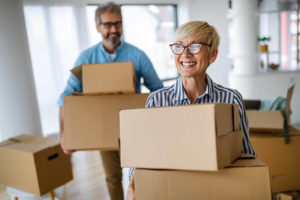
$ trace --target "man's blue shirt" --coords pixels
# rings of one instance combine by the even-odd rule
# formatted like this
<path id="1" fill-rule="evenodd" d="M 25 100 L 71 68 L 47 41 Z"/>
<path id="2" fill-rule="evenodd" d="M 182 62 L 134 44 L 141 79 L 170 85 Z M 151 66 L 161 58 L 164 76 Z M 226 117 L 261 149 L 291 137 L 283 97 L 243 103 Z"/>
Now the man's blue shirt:
<path id="1" fill-rule="evenodd" d="M 74 67 L 84 64 L 108 63 L 113 62 L 120 62 L 133 61 L 134 65 L 136 77 L 136 92 L 139 93 L 141 92 L 140 82 L 143 77 L 145 86 L 150 89 L 151 92 L 163 87 L 162 83 L 158 77 L 151 62 L 145 53 L 136 47 L 125 42 L 122 40 L 120 45 L 115 52 L 115 56 L 113 60 L 110 59 L 110 55 L 104 48 L 102 42 L 101 42 L 82 52 L 76 61 Z M 59 106 L 63 106 L 63 97 L 67 95 L 70 96 L 72 92 L 82 92 L 82 82 L 77 79 L 72 73 L 68 80 L 67 85 L 65 89 L 61 95 L 58 102 Z"/>

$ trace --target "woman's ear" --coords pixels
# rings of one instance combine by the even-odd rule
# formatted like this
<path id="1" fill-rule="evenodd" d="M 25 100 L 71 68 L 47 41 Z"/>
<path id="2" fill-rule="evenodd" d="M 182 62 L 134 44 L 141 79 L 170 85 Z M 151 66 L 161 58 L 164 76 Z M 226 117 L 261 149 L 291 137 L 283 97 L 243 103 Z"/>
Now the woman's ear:
<path id="1" fill-rule="evenodd" d="M 212 56 L 210 58 L 210 64 L 214 62 L 216 60 L 218 53 L 218 49 L 217 49 L 212 52 Z"/>

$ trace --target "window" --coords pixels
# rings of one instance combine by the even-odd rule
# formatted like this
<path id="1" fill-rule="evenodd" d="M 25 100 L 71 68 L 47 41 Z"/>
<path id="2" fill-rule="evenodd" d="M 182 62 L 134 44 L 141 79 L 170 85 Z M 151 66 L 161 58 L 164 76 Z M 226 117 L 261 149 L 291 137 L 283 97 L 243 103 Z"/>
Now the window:
<path id="1" fill-rule="evenodd" d="M 35 82 L 41 118 L 43 134 L 46 135 L 59 132 L 58 108 L 57 100 L 64 88 L 70 73 L 69 71 L 73 66 L 80 52 L 89 47 L 97 43 L 101 40 L 101 36 L 97 32 L 95 26 L 94 17 L 95 5 L 88 5 L 78 1 L 70 2 L 58 1 L 51 3 L 42 1 L 37 3 L 29 0 L 24 0 L 24 8 L 25 18 Z M 177 9 L 176 5 L 123 5 L 122 8 L 124 25 L 124 40 L 142 49 L 150 58 L 160 78 L 173 81 L 172 79 L 177 76 L 176 68 L 173 64 L 172 54 L 169 48 L 168 44 L 172 42 L 174 32 L 177 27 Z"/>
<path id="2" fill-rule="evenodd" d="M 177 77 L 177 72 L 174 66 L 173 56 L 170 50 L 169 45 L 172 41 L 174 33 L 177 27 L 177 9 L 176 5 L 122 5 L 124 40 L 136 46 L 144 51 L 148 55 L 154 66 L 160 78 L 165 81 L 164 85 L 170 84 L 173 82 L 167 82 L 167 80 Z M 89 24 L 92 41 L 91 45 L 99 42 L 99 34 L 95 34 L 94 27 L 95 29 L 94 20 L 94 13 L 97 6 L 95 5 L 91 5 L 87 7 L 87 11 L 89 18 Z"/>
<path id="3" fill-rule="evenodd" d="M 300 19 L 298 1 L 294 0 L 289 1 L 285 1 L 261 0 L 259 6 L 260 13 L 259 18 L 259 37 L 261 40 L 260 44 L 262 45 L 263 43 L 268 45 L 268 52 L 261 53 L 262 65 L 266 65 L 268 61 L 268 67 L 264 70 L 277 69 L 283 71 L 300 69 L 299 61 L 300 63 L 299 52 L 300 47 L 299 40 L 299 30 L 300 32 L 299 23 L 299 17 Z"/>

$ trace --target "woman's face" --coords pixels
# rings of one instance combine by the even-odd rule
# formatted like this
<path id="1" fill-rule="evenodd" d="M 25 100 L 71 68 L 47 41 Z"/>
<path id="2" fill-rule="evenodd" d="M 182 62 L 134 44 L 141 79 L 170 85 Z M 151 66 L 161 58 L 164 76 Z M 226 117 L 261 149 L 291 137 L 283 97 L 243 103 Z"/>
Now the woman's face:
<path id="1" fill-rule="evenodd" d="M 196 54 L 193 54 L 189 53 L 188 49 L 186 47 L 184 51 L 181 55 L 174 55 L 175 59 L 175 63 L 177 68 L 177 70 L 181 75 L 183 78 L 196 77 L 201 77 L 205 74 L 208 67 L 211 62 L 209 61 L 214 61 L 215 58 L 210 58 L 207 45 L 202 45 L 200 52 Z M 189 36 L 191 37 L 184 38 L 179 41 L 175 43 L 181 44 L 185 46 L 187 46 L 193 43 L 204 43 L 207 41 L 202 41 L 197 38 L 194 36 Z"/>

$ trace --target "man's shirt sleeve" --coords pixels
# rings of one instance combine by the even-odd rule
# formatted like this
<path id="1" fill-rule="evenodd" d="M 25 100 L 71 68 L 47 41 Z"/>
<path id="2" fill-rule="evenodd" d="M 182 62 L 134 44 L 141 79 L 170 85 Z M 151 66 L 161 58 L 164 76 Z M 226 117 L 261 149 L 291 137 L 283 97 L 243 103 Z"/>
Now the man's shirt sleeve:
<path id="1" fill-rule="evenodd" d="M 145 85 L 151 92 L 161 88 L 163 87 L 163 85 L 156 72 L 150 60 L 144 52 L 142 52 L 139 58 L 141 74 L 144 80 L 144 83 Z"/>
<path id="2" fill-rule="evenodd" d="M 79 80 L 70 72 L 70 76 L 67 82 L 67 84 L 64 90 L 60 96 L 58 102 L 58 104 L 60 107 L 63 106 L 63 97 L 66 96 L 70 96 L 72 95 L 71 92 L 82 92 L 82 82 Z M 74 67 L 76 67 L 80 65 L 88 63 L 88 61 L 86 57 L 85 57 L 83 53 L 82 53 L 75 62 Z"/>
<path id="3" fill-rule="evenodd" d="M 60 107 L 63 106 L 63 97 L 66 96 L 70 96 L 72 95 L 71 92 L 82 92 L 82 82 L 77 79 L 72 73 L 69 78 L 66 86 L 63 92 L 60 96 L 58 103 L 58 104 Z"/>

